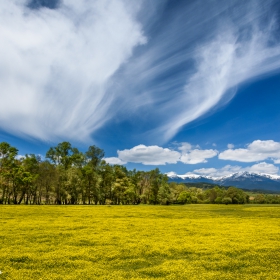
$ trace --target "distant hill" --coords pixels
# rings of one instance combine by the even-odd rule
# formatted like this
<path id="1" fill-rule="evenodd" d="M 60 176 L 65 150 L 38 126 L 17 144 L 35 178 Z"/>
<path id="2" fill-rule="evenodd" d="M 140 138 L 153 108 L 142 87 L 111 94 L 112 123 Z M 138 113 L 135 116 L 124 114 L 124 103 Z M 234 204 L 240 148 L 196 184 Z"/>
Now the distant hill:
<path id="1" fill-rule="evenodd" d="M 280 193 L 280 176 L 260 173 L 242 172 L 235 173 L 225 176 L 220 177 L 202 176 L 194 174 L 178 175 L 172 172 L 166 174 L 169 178 L 169 181 L 173 182 L 171 181 L 186 183 L 205 183 L 214 184 L 222 186 L 234 186 L 242 189 L 253 190 L 262 190 L 266 192 L 269 191 Z"/>

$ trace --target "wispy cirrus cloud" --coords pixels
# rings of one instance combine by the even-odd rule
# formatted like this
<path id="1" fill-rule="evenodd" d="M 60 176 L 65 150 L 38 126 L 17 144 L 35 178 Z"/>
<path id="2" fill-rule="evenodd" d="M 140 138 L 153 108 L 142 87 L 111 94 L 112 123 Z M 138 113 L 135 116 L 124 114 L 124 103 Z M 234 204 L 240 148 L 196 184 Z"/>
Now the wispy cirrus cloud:
<path id="1" fill-rule="evenodd" d="M 278 6 L 274 0 L 264 2 L 258 0 L 244 1 L 237 0 L 220 2 L 204 1 L 183 2 L 171 11 L 166 20 L 158 19 L 163 24 L 156 28 L 156 33 L 149 35 L 149 28 L 143 29 L 147 32 L 148 44 L 124 66 L 115 77 L 124 82 L 119 84 L 119 90 L 123 93 L 130 92 L 129 98 L 121 99 L 122 118 L 127 120 L 127 114 L 137 117 L 137 123 L 141 123 L 147 130 L 143 131 L 145 139 L 157 139 L 158 143 L 168 141 L 185 125 L 201 117 L 210 111 L 214 112 L 218 107 L 230 101 L 235 94 L 239 85 L 263 75 L 267 75 L 280 70 L 280 42 L 278 34 L 279 26 Z M 150 21 L 143 20 L 144 26 L 150 26 Z"/>
<path id="2" fill-rule="evenodd" d="M 116 113 L 108 109 L 116 97 L 107 91 L 110 79 L 120 67 L 132 54 L 134 48 L 146 42 L 140 23 L 135 19 L 138 5 L 132 8 L 126 1 L 119 0 L 97 1 L 83 1 L 66 0 L 49 9 L 47 5 L 38 5 L 43 1 L 22 1 L 13 0 L 0 2 L 0 36 L 1 40 L 0 51 L 0 79 L 1 91 L 0 114 L 1 128 L 13 134 L 22 136 L 26 135 L 44 140 L 71 139 L 86 141 L 95 130 L 102 125 Z"/>
<path id="3" fill-rule="evenodd" d="M 125 0 L 87 1 L 64 0 L 52 8 L 43 7 L 27 8 L 30 1 L 18 0 L 0 2 L 0 63 L 0 118 L 1 128 L 13 134 L 47 140 L 69 139 L 88 141 L 97 130 L 116 118 L 124 121 L 132 119 L 142 127 L 136 132 L 159 142 L 165 142 L 172 138 L 184 125 L 189 123 L 230 100 L 235 93 L 238 85 L 262 75 L 266 75 L 280 69 L 279 18 L 277 0 L 222 1 L 185 1 L 169 10 L 170 1 L 129 1 Z"/>
<path id="4" fill-rule="evenodd" d="M 229 101 L 234 95 L 238 86 L 243 83 L 260 76 L 280 69 L 280 42 L 277 33 L 279 29 L 279 18 L 275 1 L 266 1 L 264 5 L 263 1 L 225 1 L 218 6 L 210 7 L 208 2 L 197 1 L 190 10 L 186 12 L 185 16 L 190 18 L 189 23 L 193 23 L 190 28 L 190 34 L 188 40 L 194 40 L 197 45 L 191 52 L 184 50 L 185 60 L 194 59 L 195 63 L 192 69 L 193 73 L 186 73 L 184 88 L 172 90 L 176 93 L 174 100 L 166 105 L 171 112 L 175 112 L 161 127 L 157 128 L 155 134 L 163 134 L 167 140 L 173 137 L 182 126 L 202 116 L 210 110 Z M 192 15 L 197 16 L 200 20 L 199 25 Z M 170 64 L 176 59 L 171 57 Z M 213 30 L 208 30 L 210 25 Z"/>

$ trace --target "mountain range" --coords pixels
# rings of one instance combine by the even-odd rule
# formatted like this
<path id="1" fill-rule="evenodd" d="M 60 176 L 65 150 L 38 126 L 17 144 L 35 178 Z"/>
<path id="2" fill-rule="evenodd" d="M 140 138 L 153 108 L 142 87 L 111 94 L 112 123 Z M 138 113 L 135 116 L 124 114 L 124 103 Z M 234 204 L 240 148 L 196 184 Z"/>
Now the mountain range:
<path id="1" fill-rule="evenodd" d="M 255 190 L 270 191 L 280 193 L 280 176 L 261 173 L 253 173 L 245 171 L 243 172 L 239 172 L 224 176 L 219 177 L 205 176 L 194 174 L 177 175 L 177 174 L 173 172 L 165 173 L 169 178 L 169 182 L 175 181 L 173 182 L 192 183 L 199 183 L 201 182 L 215 184 L 222 186 L 236 186 L 234 187 L 250 190 Z"/>

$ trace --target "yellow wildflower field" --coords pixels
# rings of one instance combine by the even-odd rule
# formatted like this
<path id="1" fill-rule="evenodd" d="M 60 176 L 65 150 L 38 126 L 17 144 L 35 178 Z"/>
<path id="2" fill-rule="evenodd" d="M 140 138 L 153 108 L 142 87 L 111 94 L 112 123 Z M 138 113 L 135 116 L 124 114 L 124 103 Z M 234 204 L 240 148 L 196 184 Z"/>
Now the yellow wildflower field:
<path id="1" fill-rule="evenodd" d="M 160 206 L 139 205 L 135 206 L 2 206 L 0 208 L 0 279 L 147 279 L 280 279 L 280 207 L 276 205 L 204 205 Z"/>

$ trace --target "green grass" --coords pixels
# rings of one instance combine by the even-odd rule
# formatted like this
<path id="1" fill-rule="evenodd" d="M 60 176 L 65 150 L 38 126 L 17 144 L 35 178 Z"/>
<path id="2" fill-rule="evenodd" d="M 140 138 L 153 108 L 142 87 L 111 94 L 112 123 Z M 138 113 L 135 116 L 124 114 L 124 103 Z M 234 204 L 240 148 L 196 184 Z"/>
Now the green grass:
<path id="1" fill-rule="evenodd" d="M 173 206 L 25 206 L 0 206 L 0 275 L 0 279 L 173 279 L 280 279 L 280 206 L 266 205 L 261 206 L 255 205 L 195 205 Z"/>

